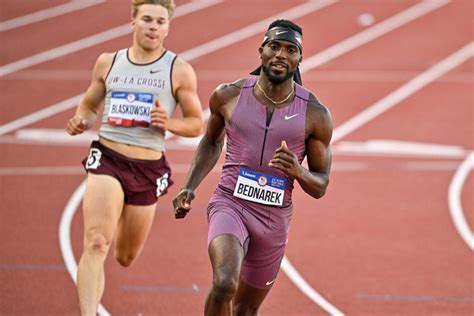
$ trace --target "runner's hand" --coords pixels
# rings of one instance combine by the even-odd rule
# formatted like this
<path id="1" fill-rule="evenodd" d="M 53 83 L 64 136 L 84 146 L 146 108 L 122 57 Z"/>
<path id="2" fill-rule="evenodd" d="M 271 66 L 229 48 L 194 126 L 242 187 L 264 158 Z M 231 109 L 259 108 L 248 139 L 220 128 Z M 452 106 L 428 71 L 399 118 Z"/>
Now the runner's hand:
<path id="1" fill-rule="evenodd" d="M 184 218 L 191 209 L 191 202 L 194 198 L 195 197 L 194 192 L 188 189 L 182 189 L 178 194 L 173 200 L 173 204 L 175 213 L 175 218 L 178 219 Z"/>
<path id="2" fill-rule="evenodd" d="M 162 106 L 161 108 L 159 101 L 155 99 L 155 105 L 156 105 L 151 111 L 151 122 L 152 126 L 164 132 L 167 130 L 168 116 L 167 112 L 166 111 Z"/>
<path id="3" fill-rule="evenodd" d="M 287 146 L 286 141 L 282 141 L 281 146 L 275 150 L 275 153 L 268 165 L 272 167 L 282 171 L 287 175 L 296 178 L 300 173 L 302 167 L 298 160 L 296 156 Z"/>
<path id="4" fill-rule="evenodd" d="M 78 116 L 75 116 L 69 120 L 67 124 L 66 131 L 71 135 L 75 135 L 83 133 L 84 131 L 88 129 L 88 127 L 87 120 L 83 118 Z"/>

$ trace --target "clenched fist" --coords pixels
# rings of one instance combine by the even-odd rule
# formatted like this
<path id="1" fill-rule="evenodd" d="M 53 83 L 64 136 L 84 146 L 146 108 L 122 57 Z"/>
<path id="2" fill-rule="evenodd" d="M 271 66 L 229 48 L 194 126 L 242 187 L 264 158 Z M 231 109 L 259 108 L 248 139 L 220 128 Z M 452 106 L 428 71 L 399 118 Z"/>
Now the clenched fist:
<path id="1" fill-rule="evenodd" d="M 75 116 L 69 120 L 66 128 L 67 132 L 71 135 L 75 135 L 83 133 L 84 131 L 88 129 L 88 125 L 87 120 L 83 118 L 78 116 Z"/>

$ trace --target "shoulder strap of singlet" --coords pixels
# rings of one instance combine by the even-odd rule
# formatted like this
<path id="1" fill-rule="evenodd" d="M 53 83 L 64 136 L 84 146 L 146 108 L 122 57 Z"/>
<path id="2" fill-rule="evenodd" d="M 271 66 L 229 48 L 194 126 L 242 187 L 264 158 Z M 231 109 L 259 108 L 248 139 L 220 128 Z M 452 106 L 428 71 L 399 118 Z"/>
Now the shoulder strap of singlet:
<path id="1" fill-rule="evenodd" d="M 254 78 L 247 78 L 244 83 L 240 91 L 239 100 L 238 102 L 239 104 L 241 100 L 247 100 L 255 84 L 256 79 Z"/>
<path id="2" fill-rule="evenodd" d="M 295 84 L 296 97 L 297 97 L 307 102 L 309 99 L 310 91 L 302 86 L 296 83 Z"/>
<path id="3" fill-rule="evenodd" d="M 247 78 L 242 88 L 242 89 L 247 88 L 253 88 L 255 85 L 256 81 L 256 77 L 250 77 L 248 78 Z"/>
<path id="4" fill-rule="evenodd" d="M 117 59 L 118 58 L 128 57 L 127 56 L 128 52 L 128 48 L 124 48 L 116 52 Z"/>
<path id="5" fill-rule="evenodd" d="M 168 50 L 167 49 L 165 54 L 171 55 L 169 56 L 173 59 L 177 58 L 177 54 L 175 52 Z"/>
<path id="6" fill-rule="evenodd" d="M 119 55 L 123 54 L 122 50 L 118 50 L 120 51 L 116 51 L 114 55 L 113 59 L 108 71 L 107 72 L 106 76 L 104 77 L 107 79 L 109 75 L 112 70 L 112 69 L 119 57 Z"/>

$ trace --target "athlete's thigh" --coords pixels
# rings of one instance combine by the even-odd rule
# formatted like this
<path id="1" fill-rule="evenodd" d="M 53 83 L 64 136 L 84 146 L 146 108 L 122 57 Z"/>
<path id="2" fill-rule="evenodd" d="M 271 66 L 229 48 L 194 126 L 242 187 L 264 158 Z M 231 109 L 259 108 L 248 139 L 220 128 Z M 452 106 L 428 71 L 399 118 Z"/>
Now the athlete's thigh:
<path id="1" fill-rule="evenodd" d="M 116 248 L 132 251 L 135 250 L 135 251 L 139 250 L 147 238 L 153 222 L 156 208 L 156 203 L 154 204 L 145 206 L 125 204 L 119 222 L 116 238 Z"/>
<path id="2" fill-rule="evenodd" d="M 241 279 L 240 279 L 238 287 L 237 292 L 234 298 L 234 310 L 252 310 L 256 311 L 260 306 L 271 288 L 261 289 L 255 288 L 247 284 Z"/>
<path id="3" fill-rule="evenodd" d="M 124 195 L 120 184 L 117 179 L 107 175 L 98 175 L 89 173 L 87 177 L 87 184 L 83 204 L 83 212 L 85 232 L 86 236 L 97 233 L 104 234 L 107 239 L 111 239 L 113 236 L 123 207 Z"/>
<path id="4" fill-rule="evenodd" d="M 214 273 L 218 273 L 221 272 L 226 273 L 230 273 L 234 274 L 238 276 L 243 259 L 244 255 L 244 251 L 242 246 L 239 240 L 236 236 L 229 234 L 224 234 L 213 238 L 209 244 L 208 250 L 210 259 L 213 269 Z"/>

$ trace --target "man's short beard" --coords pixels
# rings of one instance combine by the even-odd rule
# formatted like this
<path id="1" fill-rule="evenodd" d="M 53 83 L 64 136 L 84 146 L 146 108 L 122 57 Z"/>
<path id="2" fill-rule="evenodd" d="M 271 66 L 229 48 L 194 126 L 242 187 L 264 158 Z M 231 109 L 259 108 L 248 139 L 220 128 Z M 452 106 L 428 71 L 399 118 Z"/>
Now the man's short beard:
<path id="1" fill-rule="evenodd" d="M 280 84 L 293 77 L 295 73 L 295 71 L 292 72 L 288 71 L 285 76 L 278 76 L 271 74 L 269 68 L 265 66 L 262 65 L 262 70 L 266 75 L 270 82 L 274 84 Z"/>

